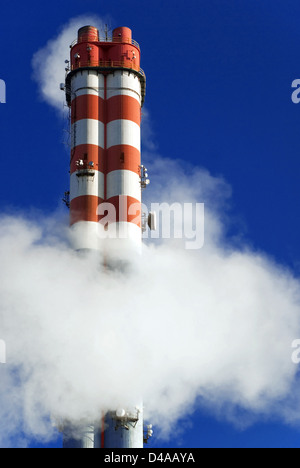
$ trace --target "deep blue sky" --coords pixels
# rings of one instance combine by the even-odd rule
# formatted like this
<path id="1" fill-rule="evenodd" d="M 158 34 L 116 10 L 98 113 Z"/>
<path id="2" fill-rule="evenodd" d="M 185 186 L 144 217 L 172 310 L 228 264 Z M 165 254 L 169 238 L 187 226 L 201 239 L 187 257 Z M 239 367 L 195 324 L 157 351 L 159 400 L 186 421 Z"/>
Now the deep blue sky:
<path id="1" fill-rule="evenodd" d="M 7 82 L 7 104 L 0 104 L 1 138 L 0 154 L 2 173 L 0 188 L 1 211 L 18 209 L 26 213 L 35 207 L 49 214 L 58 208 L 63 193 L 68 187 L 68 163 L 63 143 L 63 124 L 53 109 L 39 99 L 36 83 L 32 79 L 31 59 L 34 53 L 59 32 L 60 27 L 72 17 L 88 13 L 110 18 L 111 27 L 128 26 L 133 30 L 133 37 L 141 44 L 142 66 L 147 76 L 146 107 L 150 115 L 157 151 L 165 157 L 179 158 L 206 168 L 214 175 L 221 175 L 232 187 L 231 213 L 246 239 L 254 248 L 261 249 L 293 269 L 297 276 L 300 271 L 300 227 L 299 214 L 300 186 L 300 107 L 291 102 L 291 82 L 300 76 L 299 48 L 300 44 L 300 4 L 298 0 L 154 0 L 108 1 L 83 0 L 41 2 L 30 0 L 26 2 L 2 2 L 0 14 L 1 50 L 0 78 Z M 185 430 L 168 443 L 168 447 L 239 446 L 295 447 L 300 445 L 300 431 L 275 421 L 260 422 L 241 432 L 229 424 L 217 421 L 199 411 L 182 424 Z M 163 443 L 154 439 L 150 446 L 160 447 Z"/>

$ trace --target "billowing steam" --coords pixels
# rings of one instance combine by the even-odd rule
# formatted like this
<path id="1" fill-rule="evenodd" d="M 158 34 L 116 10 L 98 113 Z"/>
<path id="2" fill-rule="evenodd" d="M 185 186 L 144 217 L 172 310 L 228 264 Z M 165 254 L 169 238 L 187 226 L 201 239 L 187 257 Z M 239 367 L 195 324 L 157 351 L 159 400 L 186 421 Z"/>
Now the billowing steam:
<path id="1" fill-rule="evenodd" d="M 183 241 L 179 239 L 145 242 L 143 256 L 136 260 L 126 275 L 121 271 L 103 271 L 96 258 L 80 256 L 69 246 L 67 225 L 55 215 L 34 220 L 4 216 L 0 217 L 0 338 L 6 341 L 7 363 L 0 366 L 0 445 L 8 446 L 13 438 L 15 444 L 26 445 L 26 437 L 46 438 L 54 434 L 49 418 L 79 420 L 86 417 L 93 418 L 104 410 L 125 405 L 143 396 L 146 416 L 154 424 L 159 422 L 160 431 L 167 433 L 171 423 L 193 409 L 196 402 L 232 419 L 237 407 L 252 417 L 275 415 L 287 421 L 299 418 L 300 402 L 293 396 L 297 380 L 297 366 L 291 362 L 291 342 L 300 336 L 300 305 L 299 280 L 289 271 L 262 253 L 253 251 L 245 245 L 233 246 L 226 237 L 226 218 L 223 214 L 230 200 L 230 188 L 226 182 L 199 168 L 187 168 L 178 161 L 167 160 L 151 153 L 151 181 L 147 202 L 205 202 L 205 246 L 198 250 L 185 250 Z M 63 31 L 48 47 L 48 54 L 65 37 L 67 32 Z M 50 84 L 44 82 L 45 100 L 49 95 Z M 55 90 L 60 79 L 53 76 L 52 80 Z M 57 101 L 54 95 L 49 102 L 56 106 Z"/>
<path id="2" fill-rule="evenodd" d="M 69 60 L 70 50 L 69 46 L 77 37 L 77 32 L 80 27 L 90 24 L 96 26 L 100 31 L 104 31 L 105 22 L 96 15 L 81 15 L 70 20 L 61 30 L 58 36 L 54 39 L 49 40 L 45 46 L 37 51 L 33 57 L 32 63 L 33 69 L 33 78 L 38 84 L 41 98 L 60 112 L 64 112 L 64 97 L 62 92 L 59 88 L 60 83 L 64 83 L 65 79 L 65 69 L 67 66 L 64 61 Z"/>

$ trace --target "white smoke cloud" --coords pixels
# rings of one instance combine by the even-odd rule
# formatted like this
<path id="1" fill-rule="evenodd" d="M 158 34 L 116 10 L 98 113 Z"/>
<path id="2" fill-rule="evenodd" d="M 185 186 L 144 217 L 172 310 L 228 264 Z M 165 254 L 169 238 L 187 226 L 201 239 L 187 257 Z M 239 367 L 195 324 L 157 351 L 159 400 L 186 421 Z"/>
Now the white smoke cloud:
<path id="1" fill-rule="evenodd" d="M 192 409 L 196 400 L 228 417 L 229 408 L 239 407 L 254 415 L 278 415 L 286 420 L 299 414 L 299 404 L 293 400 L 293 390 L 297 382 L 297 366 L 291 362 L 291 343 L 300 333 L 300 310 L 299 281 L 287 270 L 262 254 L 243 248 L 230 248 L 230 242 L 222 242 L 224 229 L 220 222 L 218 207 L 211 208 L 210 201 L 214 193 L 228 197 L 228 188 L 225 182 L 211 176 L 205 171 L 194 168 L 193 176 L 184 172 L 178 163 L 173 163 L 171 183 L 165 182 L 165 189 L 160 192 L 162 199 L 177 199 L 189 187 L 189 200 L 200 195 L 192 190 L 192 178 L 196 177 L 203 198 L 207 203 L 207 241 L 200 251 L 187 251 L 171 240 L 156 244 L 148 243 L 140 260 L 127 274 L 115 271 L 103 272 L 96 258 L 83 257 L 71 250 L 67 239 L 53 233 L 52 224 L 48 219 L 35 222 L 7 217 L 0 218 L 0 250 L 1 260 L 0 283 L 0 332 L 7 345 L 7 364 L 1 367 L 0 391 L 2 402 L 0 413 L 1 437 L 13 434 L 21 427 L 25 434 L 41 437 L 54 433 L 49 422 L 49 415 L 76 420 L 86 417 L 93 418 L 104 410 L 126 404 L 143 394 L 146 416 L 166 433 L 172 422 Z M 157 160 L 152 170 L 152 179 L 162 183 L 160 165 L 171 161 Z M 2 444 L 8 443 L 4 437 Z"/>
<path id="2" fill-rule="evenodd" d="M 214 177 L 206 170 L 150 154 L 149 144 L 145 156 L 150 162 L 151 188 L 144 199 L 150 202 L 205 202 L 205 243 L 203 249 L 187 251 L 180 240 L 147 241 L 142 256 L 126 274 L 119 271 L 103 271 L 97 258 L 80 256 L 69 245 L 67 226 L 55 216 L 37 217 L 38 221 L 6 216 L 0 216 L 0 338 L 6 341 L 7 363 L 0 366 L 0 446 L 25 445 L 31 436 L 44 440 L 56 434 L 49 418 L 80 420 L 87 417 L 92 419 L 103 411 L 130 403 L 142 395 L 147 416 L 163 434 L 167 434 L 171 424 L 200 404 L 221 416 L 235 420 L 235 409 L 242 409 L 248 417 L 238 419 L 240 424 L 246 424 L 250 418 L 276 416 L 285 421 L 299 420 L 300 404 L 293 390 L 298 385 L 297 366 L 291 362 L 291 342 L 300 336 L 300 306 L 299 281 L 289 270 L 261 252 L 251 250 L 245 243 L 233 244 L 226 236 L 231 191 L 229 185 L 221 178 Z M 54 89 L 53 95 L 45 94 L 45 99 L 57 108 L 56 87 L 61 77 L 44 74 L 41 89 Z M 48 43 L 49 63 L 57 44 L 70 42 L 63 29 L 62 35 Z"/>
<path id="3" fill-rule="evenodd" d="M 37 51 L 34 55 L 32 60 L 33 76 L 38 85 L 41 98 L 60 112 L 64 112 L 64 107 L 65 97 L 63 92 L 59 88 L 60 83 L 65 83 L 65 69 L 66 67 L 65 60 L 70 60 L 70 45 L 77 37 L 77 32 L 80 27 L 91 24 L 97 27 L 100 31 L 104 31 L 105 21 L 101 19 L 96 15 L 82 15 L 71 19 L 66 25 L 64 25 L 58 35 L 58 36 L 48 41 L 46 45 Z"/>

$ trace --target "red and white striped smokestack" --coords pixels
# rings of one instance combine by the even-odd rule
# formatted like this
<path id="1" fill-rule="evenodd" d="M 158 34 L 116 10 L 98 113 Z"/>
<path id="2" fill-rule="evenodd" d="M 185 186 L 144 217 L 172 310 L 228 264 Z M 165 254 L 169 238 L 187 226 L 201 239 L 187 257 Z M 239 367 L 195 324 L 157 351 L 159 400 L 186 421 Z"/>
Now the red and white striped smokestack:
<path id="1" fill-rule="evenodd" d="M 78 38 L 71 46 L 71 69 L 66 78 L 66 90 L 67 102 L 71 109 L 70 223 L 75 234 L 75 248 L 101 250 L 104 238 L 120 238 L 126 241 L 128 246 L 141 247 L 141 181 L 140 132 L 141 110 L 145 94 L 145 76 L 140 67 L 140 47 L 132 38 L 131 30 L 125 27 L 115 28 L 110 40 L 99 39 L 99 32 L 95 27 L 86 26 L 78 30 Z"/>
<path id="2" fill-rule="evenodd" d="M 94 250 L 103 251 L 106 265 L 109 259 L 107 253 L 115 249 L 106 249 L 108 242 L 117 244 L 114 261 L 122 263 L 124 251 L 126 260 L 133 251 L 140 251 L 142 238 L 141 213 L 141 190 L 145 181 L 145 172 L 141 162 L 140 150 L 141 138 L 140 126 L 141 118 L 141 109 L 145 95 L 145 76 L 140 67 L 140 47 L 132 38 L 131 29 L 124 27 L 115 29 L 110 40 L 100 38 L 98 30 L 91 25 L 79 29 L 77 39 L 71 46 L 70 70 L 67 75 L 65 85 L 67 102 L 71 111 L 70 211 L 70 222 L 74 237 L 74 248 L 78 250 Z M 143 446 L 143 409 L 141 402 L 130 408 L 108 411 L 103 420 L 79 427 L 78 437 L 74 439 L 73 428 L 66 425 L 64 447 L 115 447 L 138 448 Z"/>

